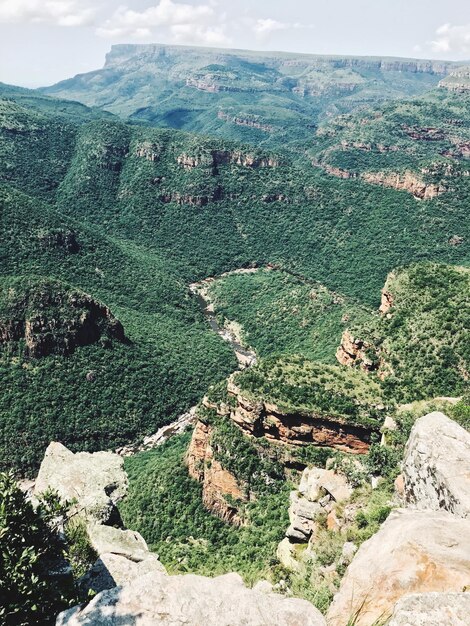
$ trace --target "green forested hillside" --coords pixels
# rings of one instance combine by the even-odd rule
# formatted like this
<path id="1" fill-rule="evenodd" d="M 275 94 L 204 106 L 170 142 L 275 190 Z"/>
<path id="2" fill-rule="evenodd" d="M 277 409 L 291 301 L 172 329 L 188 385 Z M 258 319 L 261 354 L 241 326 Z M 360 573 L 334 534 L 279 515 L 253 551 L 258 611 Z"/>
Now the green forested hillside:
<path id="1" fill-rule="evenodd" d="M 243 343 L 252 347 L 260 357 L 283 354 L 301 354 L 311 359 L 331 364 L 336 363 L 335 353 L 343 331 L 352 321 L 368 317 L 370 311 L 353 301 L 313 281 L 309 281 L 292 275 L 286 272 L 268 269 L 262 269 L 253 274 L 233 274 L 219 279 L 210 286 L 209 295 L 222 324 L 225 320 L 240 323 Z"/>
<path id="2" fill-rule="evenodd" d="M 96 344 L 79 348 L 70 356 L 50 356 L 31 362 L 8 350 L 2 354 L 2 464 L 20 466 L 25 472 L 35 465 L 50 439 L 60 439 L 75 449 L 111 447 L 150 432 L 198 400 L 210 384 L 225 377 L 236 366 L 229 348 L 210 332 L 188 287 L 189 282 L 243 266 L 271 263 L 298 274 L 300 281 L 324 284 L 327 298 L 338 292 L 361 305 L 376 307 L 386 275 L 393 268 L 425 259 L 459 265 L 468 265 L 468 221 L 469 177 L 456 175 L 448 192 L 419 204 L 410 194 L 352 179 L 340 181 L 305 162 L 292 162 L 287 153 L 244 146 L 225 140 L 204 138 L 177 131 L 131 126 L 112 119 L 83 120 L 49 113 L 42 100 L 33 107 L 28 99 L 0 99 L 1 274 L 8 277 L 34 276 L 64 281 L 106 305 L 123 325 L 128 342 L 107 348 Z M 327 315 L 322 321 L 324 338 L 331 322 L 332 335 L 307 356 L 324 359 L 340 326 Z M 294 324 L 290 335 L 274 340 L 280 350 L 307 347 Z M 305 308 L 312 341 L 318 332 L 316 304 Z M 466 119 L 463 107 L 452 112 L 455 128 L 465 128 Z M 295 285 L 266 287 L 289 297 L 295 297 Z M 282 322 L 275 304 L 273 334 L 282 337 Z M 257 341 L 266 341 L 261 323 Z M 86 379 L 94 371 L 92 384 Z"/>
<path id="3" fill-rule="evenodd" d="M 0 463 L 2 467 L 18 467 L 24 474 L 33 471 L 51 440 L 61 440 L 75 449 L 101 449 L 123 444 L 153 431 L 185 410 L 197 401 L 210 383 L 223 378 L 236 366 L 230 349 L 217 339 L 206 326 L 196 305 L 189 297 L 184 284 L 168 262 L 132 244 L 113 240 L 62 216 L 46 204 L 4 186 L 0 191 L 1 264 L 3 276 L 24 276 L 35 275 L 59 278 L 91 294 L 108 305 L 122 323 L 129 343 L 114 343 L 107 348 L 97 344 L 79 348 L 70 356 L 51 356 L 31 360 L 24 357 L 19 343 L 16 352 L 11 344 L 0 346 L 0 364 L 2 383 L 0 398 Z M 71 250 L 65 244 L 71 233 L 77 246 Z"/>
<path id="4" fill-rule="evenodd" d="M 440 188 L 441 192 L 450 191 L 462 194 L 461 178 L 468 177 L 470 170 L 470 92 L 454 92 L 442 88 L 431 91 L 419 98 L 384 103 L 327 121 L 318 129 L 313 147 L 310 152 L 315 164 L 337 176 L 361 177 L 372 182 L 389 186 L 396 184 L 387 174 L 400 175 L 411 173 L 417 181 Z"/>
<path id="5" fill-rule="evenodd" d="M 366 323 L 352 325 L 352 334 L 368 344 L 368 349 L 383 380 L 383 385 L 387 393 L 407 402 L 439 396 L 458 396 L 468 392 L 470 383 L 470 268 L 423 263 L 392 272 L 385 283 L 384 291 L 390 304 L 382 315 L 371 316 Z"/>
<path id="6" fill-rule="evenodd" d="M 97 106 L 135 122 L 180 129 L 270 147 L 290 145 L 303 151 L 313 138 L 316 125 L 325 117 L 348 112 L 364 104 L 420 94 L 436 85 L 453 67 L 452 63 L 389 58 L 317 56 L 276 52 L 271 53 L 160 45 L 117 45 L 112 47 L 103 69 L 80 75 L 44 89 L 44 93 Z"/>

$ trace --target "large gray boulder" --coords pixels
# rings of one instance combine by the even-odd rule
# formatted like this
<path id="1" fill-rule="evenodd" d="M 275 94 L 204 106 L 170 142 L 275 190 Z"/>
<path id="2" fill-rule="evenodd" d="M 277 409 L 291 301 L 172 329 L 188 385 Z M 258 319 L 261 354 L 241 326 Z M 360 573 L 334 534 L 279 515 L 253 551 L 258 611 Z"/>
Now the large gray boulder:
<path id="1" fill-rule="evenodd" d="M 92 567 L 80 581 L 81 588 L 88 589 L 98 592 L 120 585 L 128 584 L 134 579 L 152 571 L 158 571 L 165 572 L 165 568 L 159 560 L 157 554 L 150 552 L 144 539 L 137 531 L 125 530 L 103 525 L 93 524 L 88 526 L 88 533 L 91 544 L 99 557 Z"/>
<path id="2" fill-rule="evenodd" d="M 434 412 L 419 418 L 413 427 L 407 444 L 403 469 L 404 481 L 404 493 L 406 502 L 419 509 L 446 510 L 461 517 L 470 518 L 470 433 L 440 412 Z"/>
<path id="3" fill-rule="evenodd" d="M 115 453 L 103 452 L 90 453 L 82 452 L 74 454 L 59 442 L 52 442 L 47 449 L 39 471 L 34 490 L 36 496 L 50 489 L 57 491 L 61 499 L 76 502 L 75 511 L 83 516 L 89 521 L 94 521 L 100 523 L 111 523 L 117 515 L 116 503 L 124 496 L 127 490 L 127 476 L 123 468 L 123 459 Z"/>
<path id="4" fill-rule="evenodd" d="M 388 626 L 470 626 L 470 593 L 426 593 L 424 594 L 413 594 L 405 596 L 397 603 Z"/>
<path id="5" fill-rule="evenodd" d="M 157 625 L 177 626 L 327 626 L 320 612 L 307 601 L 283 597 L 279 595 L 248 589 L 244 585 L 241 577 L 236 574 L 229 574 L 212 579 L 194 575 L 168 576 L 161 572 L 153 572 L 132 581 L 130 584 L 99 593 L 85 608 L 76 607 L 59 615 L 55 626 L 153 626 Z"/>
<path id="6" fill-rule="evenodd" d="M 397 602 L 404 594 L 431 592 L 458 592 L 470 584 L 470 520 L 460 518 L 445 512 L 410 510 L 406 509 L 393 512 L 374 536 L 362 544 L 348 568 L 327 615 L 328 626 L 344 626 L 353 615 L 359 613 L 354 626 L 370 626 L 378 620 L 390 617 Z"/>

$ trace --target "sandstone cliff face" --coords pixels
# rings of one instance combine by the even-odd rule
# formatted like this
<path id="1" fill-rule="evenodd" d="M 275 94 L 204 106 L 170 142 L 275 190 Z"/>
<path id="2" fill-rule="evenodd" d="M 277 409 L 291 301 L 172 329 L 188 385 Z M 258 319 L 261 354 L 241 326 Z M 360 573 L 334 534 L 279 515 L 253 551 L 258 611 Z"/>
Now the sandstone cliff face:
<path id="1" fill-rule="evenodd" d="M 425 183 L 415 172 L 407 171 L 402 173 L 386 172 L 355 172 L 347 170 L 314 160 L 311 164 L 315 167 L 319 167 L 327 173 L 338 178 L 345 179 L 361 179 L 368 183 L 407 192 L 413 195 L 416 200 L 430 200 L 448 191 L 447 188 L 443 183 Z M 423 171 L 423 174 L 428 173 Z"/>
<path id="2" fill-rule="evenodd" d="M 53 354 L 68 355 L 78 347 L 92 344 L 105 337 L 125 341 L 124 330 L 121 323 L 114 317 L 108 307 L 96 301 L 89 295 L 76 291 L 71 291 L 49 284 L 40 284 L 19 295 L 17 299 L 10 302 L 9 311 L 0 318 L 0 344 L 24 340 L 28 357 L 37 358 Z"/>
<path id="3" fill-rule="evenodd" d="M 197 155 L 192 155 L 184 153 L 177 157 L 177 163 L 185 169 L 190 170 L 202 166 L 216 168 L 223 165 L 238 165 L 244 167 L 254 168 L 275 167 L 279 165 L 278 158 L 271 156 L 258 156 L 253 153 L 246 152 L 239 150 L 212 150 L 209 154 Z"/>
<path id="4" fill-rule="evenodd" d="M 261 401 L 257 402 L 246 398 L 231 377 L 228 382 L 228 392 L 236 401 L 235 406 L 230 409 L 230 417 L 245 433 L 256 437 L 263 436 L 268 440 L 298 446 L 309 444 L 332 447 L 342 451 L 357 454 L 365 454 L 369 447 L 372 430 L 365 426 L 348 424 L 323 415 L 307 414 L 290 414 L 285 412 L 275 404 Z"/>
<path id="5" fill-rule="evenodd" d="M 428 200 L 436 197 L 446 192 L 448 190 L 441 184 L 423 182 L 417 175 L 408 171 L 401 174 L 397 173 L 392 173 L 378 172 L 376 173 L 368 172 L 361 174 L 361 178 L 367 182 L 379 185 L 409 192 L 417 199 L 422 200 Z"/>
<path id="6" fill-rule="evenodd" d="M 214 452 L 211 446 L 211 436 L 212 430 L 210 426 L 198 420 L 194 431 L 186 458 L 189 474 L 201 483 L 203 488 L 202 497 L 204 506 L 215 515 L 227 522 L 238 526 L 243 524 L 243 520 L 236 506 L 232 501 L 244 501 L 246 498 L 241 487 L 234 476 L 222 466 L 220 462 L 214 458 Z"/>
<path id="7" fill-rule="evenodd" d="M 244 126 L 255 129 L 260 130 L 267 133 L 271 133 L 274 131 L 274 127 L 270 125 L 256 120 L 251 118 L 246 118 L 236 115 L 232 116 L 222 111 L 219 111 L 217 117 L 222 120 L 240 126 Z"/>
<path id="8" fill-rule="evenodd" d="M 459 93 L 463 93 L 470 92 L 470 66 L 465 66 L 452 71 L 451 71 L 449 75 L 439 83 L 439 87 L 455 92 Z"/>

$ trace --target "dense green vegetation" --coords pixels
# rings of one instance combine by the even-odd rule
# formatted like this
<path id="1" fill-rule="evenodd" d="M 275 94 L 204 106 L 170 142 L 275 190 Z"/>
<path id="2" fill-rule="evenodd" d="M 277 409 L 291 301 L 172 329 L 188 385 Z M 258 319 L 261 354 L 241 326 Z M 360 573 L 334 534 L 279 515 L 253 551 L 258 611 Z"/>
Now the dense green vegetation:
<path id="1" fill-rule="evenodd" d="M 293 276 L 286 272 L 263 269 L 253 274 L 236 274 L 219 279 L 210 286 L 209 295 L 222 322 L 234 320 L 241 325 L 243 343 L 255 349 L 260 357 L 286 353 L 291 354 L 299 353 L 313 360 L 332 364 L 336 363 L 335 352 L 340 342 L 342 332 L 347 325 L 369 316 L 367 309 L 317 283 Z"/>
<path id="2" fill-rule="evenodd" d="M 340 325 L 328 303 L 335 293 L 344 294 L 346 310 L 352 297 L 368 305 L 376 305 L 385 276 L 394 267 L 425 258 L 459 264 L 469 263 L 467 245 L 453 245 L 469 239 L 466 211 L 469 177 L 455 178 L 455 190 L 420 205 L 408 195 L 355 180 L 341 181 L 322 174 L 305 164 L 294 165 L 288 157 L 215 139 L 204 139 L 178 132 L 127 126 L 117 121 L 51 116 L 41 97 L 34 108 L 30 92 L 25 98 L 1 100 L 0 133 L 0 258 L 4 277 L 35 276 L 64 281 L 107 305 L 123 325 L 129 343 L 105 348 L 96 344 L 79 349 L 70 357 L 51 356 L 28 364 L 20 351 L 2 355 L 1 429 L 0 461 L 3 467 L 13 465 L 32 472 L 50 439 L 61 439 L 74 449 L 112 447 L 147 434 L 197 401 L 210 383 L 223 379 L 236 365 L 229 348 L 210 332 L 186 286 L 190 281 L 242 266 L 272 262 L 303 277 L 298 288 L 293 276 L 278 285 L 272 276 L 259 276 L 260 284 L 247 311 L 260 311 L 258 328 L 249 338 L 264 351 L 270 342 L 275 353 L 297 349 L 315 359 L 330 360 Z M 282 332 L 282 300 L 302 297 L 310 281 L 319 281 L 326 286 L 305 310 L 311 335 L 292 323 Z"/>
<path id="3" fill-rule="evenodd" d="M 342 368 L 313 362 L 300 355 L 287 355 L 280 357 L 272 357 L 262 360 L 259 364 L 236 375 L 235 382 L 246 393 L 251 397 L 260 398 L 276 404 L 288 413 L 313 413 L 333 417 L 352 423 L 360 423 L 377 428 L 382 418 L 383 407 L 380 387 L 377 382 L 358 370 Z"/>
<path id="4" fill-rule="evenodd" d="M 27 626 L 34 624 L 41 626 L 55 623 L 55 615 L 76 600 L 72 580 L 50 574 L 54 567 L 63 565 L 62 556 L 63 547 L 59 539 L 57 524 L 60 517 L 66 511 L 52 494 L 45 494 L 39 506 L 35 509 L 19 488 L 10 474 L 0 473 L 0 621 L 5 626 Z"/>
<path id="5" fill-rule="evenodd" d="M 468 143 L 470 139 L 470 116 L 469 109 L 470 95 L 466 93 L 450 93 L 444 88 L 430 92 L 419 98 L 385 103 L 327 121 L 317 132 L 314 146 L 311 153 L 319 163 L 346 170 L 356 175 L 366 172 L 402 172 L 407 170 L 418 173 L 423 180 L 431 182 L 443 181 L 444 185 L 453 187 L 456 179 L 468 170 Z"/>
<path id="6" fill-rule="evenodd" d="M 0 246 L 0 256 L 5 286 L 12 281 L 7 276 L 51 276 L 68 282 L 105 302 L 123 324 L 129 344 L 114 343 L 105 349 L 99 344 L 79 348 L 71 357 L 52 356 L 30 361 L 24 359 L 21 344 L 16 350 L 10 345 L 0 353 L 0 367 L 3 384 L 0 396 L 0 465 L 5 468 L 15 466 L 25 473 L 34 472 L 50 440 L 61 440 L 74 449 L 101 449 L 123 444 L 151 432 L 195 403 L 210 383 L 222 378 L 235 368 L 235 361 L 230 349 L 216 338 L 206 326 L 195 303 L 190 299 L 182 282 L 159 257 L 142 251 L 139 247 L 112 240 L 63 217 L 45 204 L 3 186 L 0 192 L 2 207 L 0 221 L 3 237 Z M 64 236 L 72 232 L 79 248 L 71 250 L 64 244 Z"/>
<path id="7" fill-rule="evenodd" d="M 287 507 L 289 484 L 281 477 L 275 464 L 259 456 L 254 447 L 234 426 L 226 424 L 219 429 L 214 440 L 220 455 L 227 459 L 230 452 L 235 452 L 237 456 L 231 456 L 231 468 L 241 480 L 247 477 L 248 471 L 257 472 L 259 479 L 267 469 L 274 478 L 270 481 L 250 481 L 257 499 L 246 504 L 245 513 L 249 522 L 247 526 L 236 528 L 226 524 L 206 511 L 202 504 L 201 485 L 189 477 L 184 458 L 189 441 L 190 433 L 173 438 L 158 449 L 126 459 L 125 468 L 129 476 L 129 494 L 119 507 L 125 523 L 142 533 L 170 571 L 179 572 L 191 571 L 209 575 L 215 575 L 236 570 L 249 582 L 254 582 L 268 573 L 269 565 L 274 558 L 277 545 L 282 538 L 288 524 Z"/>
<path id="8" fill-rule="evenodd" d="M 468 268 L 447 266 L 429 263 L 419 264 L 394 272 L 389 276 L 384 289 L 393 298 L 393 306 L 386 315 L 372 317 L 365 325 L 353 327 L 352 333 L 370 344 L 380 363 L 380 367 L 384 374 L 383 387 L 387 393 L 402 401 L 410 401 L 440 396 L 458 396 L 468 390 L 470 354 L 470 272 Z"/>

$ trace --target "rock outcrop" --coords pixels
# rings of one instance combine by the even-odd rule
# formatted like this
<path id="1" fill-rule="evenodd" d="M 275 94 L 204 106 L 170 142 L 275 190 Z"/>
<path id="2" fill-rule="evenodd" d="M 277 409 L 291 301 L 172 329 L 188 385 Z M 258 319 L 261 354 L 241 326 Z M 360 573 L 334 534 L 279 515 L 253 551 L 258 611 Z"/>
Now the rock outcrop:
<path id="1" fill-rule="evenodd" d="M 413 427 L 407 444 L 403 466 L 404 484 L 404 493 L 407 503 L 420 509 L 430 509 L 435 510 L 444 509 L 458 516 L 470 519 L 470 433 L 455 422 L 438 411 L 419 418 Z"/>
<path id="2" fill-rule="evenodd" d="M 212 168 L 216 174 L 218 166 L 231 165 L 236 165 L 251 168 L 255 168 L 276 167 L 280 164 L 278 159 L 274 156 L 258 154 L 239 150 L 217 150 L 215 149 L 204 153 L 194 154 L 182 153 L 177 158 L 177 163 L 186 170 L 191 170 L 198 167 Z"/>
<path id="3" fill-rule="evenodd" d="M 71 514 L 85 520 L 88 536 L 91 546 L 99 557 L 93 566 L 79 581 L 79 586 L 85 593 L 89 590 L 99 592 L 128 582 L 151 571 L 165 571 L 156 554 L 150 552 L 144 539 L 138 532 L 123 529 L 118 511 L 116 505 L 125 495 L 128 483 L 123 460 L 119 455 L 109 452 L 84 453 L 73 453 L 60 443 L 52 442 L 48 447 L 34 486 L 34 497 L 50 489 L 57 492 L 62 501 L 74 502 Z"/>
<path id="4" fill-rule="evenodd" d="M 305 600 L 294 599 L 260 591 L 247 589 L 238 574 L 229 574 L 212 579 L 194 575 L 168 576 L 161 572 L 153 572 L 133 580 L 130 584 L 99 593 L 86 607 L 76 607 L 59 615 L 55 626 L 103 626 L 105 622 L 109 626 L 153 626 L 158 623 L 164 626 L 202 625 L 207 626 L 290 626 L 326 626 L 325 620 L 319 611 Z"/>
<path id="5" fill-rule="evenodd" d="M 391 619 L 386 626 L 470 626 L 470 593 L 437 593 L 411 594 L 403 597 L 396 605 Z"/>
<path id="6" fill-rule="evenodd" d="M 133 580 L 154 571 L 165 572 L 165 569 L 159 560 L 157 554 L 150 552 L 145 541 L 139 533 L 129 530 L 125 530 L 103 525 L 93 524 L 88 526 L 88 533 L 91 545 L 99 556 L 96 562 L 80 581 L 80 588 L 87 590 L 91 590 L 96 593 L 121 585 L 128 584 Z"/>
<path id="7" fill-rule="evenodd" d="M 333 471 L 314 467 L 310 469 L 306 468 L 303 472 L 298 490 L 291 492 L 289 512 L 290 525 L 286 532 L 286 537 L 292 542 L 307 542 L 315 532 L 317 516 L 322 513 L 329 514 L 333 512 L 337 502 L 341 502 L 350 498 L 352 491 L 345 477 Z"/>
<path id="8" fill-rule="evenodd" d="M 390 515 L 377 534 L 362 544 L 347 571 L 327 615 L 328 626 L 344 626 L 353 615 L 357 614 L 356 626 L 371 626 L 376 620 L 390 617 L 397 601 L 405 594 L 437 591 L 442 592 L 458 592 L 470 584 L 470 520 L 462 519 L 445 512 L 404 510 L 397 510 Z"/>
<path id="9" fill-rule="evenodd" d="M 336 358 L 340 364 L 350 367 L 358 365 L 363 371 L 368 372 L 375 371 L 379 366 L 378 360 L 371 359 L 370 353 L 374 351 L 371 345 L 364 340 L 354 337 L 349 330 L 345 330 L 342 335 L 341 343 L 336 352 Z"/>
<path id="10" fill-rule="evenodd" d="M 230 408 L 230 417 L 245 433 L 256 437 L 263 436 L 270 441 L 299 446 L 310 444 L 335 448 L 341 451 L 357 454 L 364 454 L 369 450 L 372 428 L 364 425 L 347 423 L 339 418 L 331 416 L 309 413 L 288 413 L 272 402 L 254 401 L 246 397 L 243 392 L 236 384 L 231 377 L 228 382 L 227 390 L 230 396 L 235 399 L 235 406 Z"/>
<path id="11" fill-rule="evenodd" d="M 436 197 L 448 191 L 442 184 L 434 183 L 426 183 L 413 172 L 407 171 L 403 173 L 383 172 L 366 172 L 361 174 L 361 178 L 367 182 L 408 192 L 412 194 L 417 200 L 428 200 Z"/>
<path id="12" fill-rule="evenodd" d="M 87 453 L 81 452 L 74 454 L 59 442 L 52 442 L 47 449 L 36 480 L 34 491 L 35 495 L 41 494 L 49 489 L 55 490 L 63 501 L 75 501 L 74 509 L 90 522 L 102 524 L 113 523 L 119 516 L 116 505 L 124 496 L 127 490 L 127 476 L 123 467 L 123 459 L 114 453 L 106 452 Z"/>
<path id="13" fill-rule="evenodd" d="M 455 92 L 460 93 L 465 93 L 470 92 L 470 66 L 465 66 L 456 69 L 450 72 L 448 76 L 439 82 L 439 87 Z"/>
<path id="14" fill-rule="evenodd" d="M 320 168 L 328 174 L 345 180 L 352 179 L 361 179 L 368 183 L 407 192 L 413 195 L 416 200 L 430 200 L 446 192 L 447 188 L 443 183 L 425 182 L 417 173 L 410 171 L 406 171 L 401 173 L 395 172 L 361 172 L 348 170 L 330 165 L 316 159 L 312 161 L 312 166 Z M 428 173 L 423 170 L 422 174 Z"/>
<path id="15" fill-rule="evenodd" d="M 53 354 L 68 355 L 78 347 L 96 343 L 101 340 L 115 339 L 119 341 L 125 341 L 124 330 L 121 323 L 114 317 L 109 308 L 93 299 L 90 295 L 68 288 L 57 282 L 45 280 L 21 286 L 5 286 L 8 292 L 5 296 L 7 314 L 0 319 L 0 345 L 24 340 L 27 355 L 32 358 L 39 358 Z"/>
<path id="16" fill-rule="evenodd" d="M 194 430 L 190 445 L 187 452 L 186 460 L 190 476 L 202 483 L 202 497 L 204 506 L 210 511 L 225 521 L 235 525 L 243 525 L 243 520 L 234 501 L 246 501 L 245 495 L 235 476 L 222 466 L 220 462 L 214 457 L 214 453 L 211 443 L 212 428 L 199 420 Z"/>

